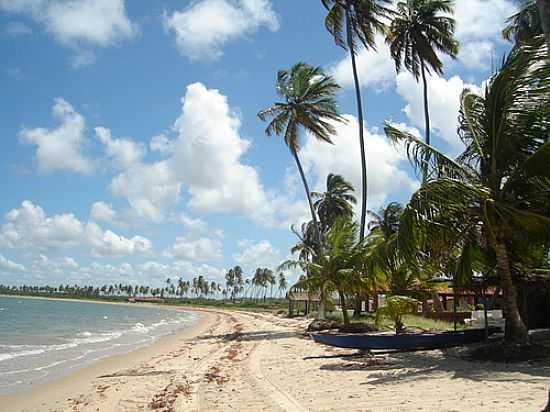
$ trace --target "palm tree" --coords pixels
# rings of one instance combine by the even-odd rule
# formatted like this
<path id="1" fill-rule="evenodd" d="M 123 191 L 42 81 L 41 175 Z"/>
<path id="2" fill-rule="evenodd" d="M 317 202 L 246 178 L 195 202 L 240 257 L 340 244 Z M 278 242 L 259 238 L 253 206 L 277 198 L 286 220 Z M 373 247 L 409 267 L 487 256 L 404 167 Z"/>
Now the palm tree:
<path id="1" fill-rule="evenodd" d="M 538 8 L 535 0 L 529 0 L 527 1 L 523 1 L 522 8 L 516 13 L 507 19 L 505 28 L 503 29 L 502 34 L 504 39 L 518 43 L 525 43 L 531 41 L 534 37 L 543 34 L 542 24 Z"/>
<path id="2" fill-rule="evenodd" d="M 422 167 L 425 156 L 429 155 L 432 178 L 412 196 L 401 221 L 398 243 L 401 252 L 413 256 L 435 242 L 454 244 L 462 241 L 465 245 L 457 261 L 468 262 L 471 248 L 464 238 L 476 228 L 494 257 L 503 292 L 506 315 L 506 340 L 514 342 L 525 342 L 528 338 L 527 330 L 519 312 L 514 277 L 519 275 L 517 266 L 511 263 L 518 245 L 540 245 L 550 240 L 550 145 L 547 132 L 550 126 L 550 63 L 546 58 L 546 48 L 542 37 L 538 37 L 533 44 L 519 45 L 512 50 L 500 70 L 489 81 L 482 96 L 466 89 L 462 94 L 459 133 L 467 149 L 454 161 L 412 135 L 387 124 L 386 133 L 391 140 L 405 143 L 410 158 L 415 167 Z"/>
<path id="3" fill-rule="evenodd" d="M 539 11 L 540 15 L 541 23 L 545 37 L 548 55 L 550 56 L 550 3 L 546 0 L 537 0 L 537 4 Z"/>
<path id="4" fill-rule="evenodd" d="M 328 12 L 325 21 L 325 27 L 334 38 L 336 44 L 350 52 L 354 81 L 359 128 L 359 136 L 362 172 L 362 205 L 360 234 L 359 239 L 363 240 L 365 231 L 367 204 L 367 162 L 365 149 L 363 112 L 361 90 L 356 61 L 357 43 L 361 43 L 366 49 L 376 49 L 375 36 L 377 32 L 383 33 L 386 29 L 384 21 L 390 14 L 390 10 L 383 5 L 390 4 L 392 0 L 320 0 Z M 344 26 L 346 31 L 346 38 L 344 41 Z"/>
<path id="5" fill-rule="evenodd" d="M 331 76 L 326 75 L 321 68 L 315 68 L 304 63 L 297 63 L 289 70 L 280 70 L 277 75 L 277 94 L 285 101 L 276 103 L 272 106 L 259 112 L 258 116 L 263 121 L 272 118 L 265 132 L 269 136 L 275 134 L 284 136 L 284 140 L 296 162 L 306 193 L 319 244 L 321 247 L 321 239 L 319 227 L 313 205 L 307 180 L 298 156 L 300 145 L 300 127 L 320 141 L 332 143 L 331 137 L 335 132 L 334 126 L 330 122 L 344 122 L 344 118 L 339 115 L 336 101 L 334 95 L 340 88 Z"/>
<path id="6" fill-rule="evenodd" d="M 453 60 L 458 55 L 458 43 L 454 38 L 455 20 L 450 16 L 453 12 L 453 0 L 407 0 L 397 3 L 397 12 L 391 23 L 386 41 L 390 47 L 390 53 L 395 62 L 397 73 L 403 65 L 417 80 L 422 76 L 424 97 L 425 127 L 425 140 L 427 144 L 431 145 L 430 134 L 430 123 L 426 72 L 433 72 L 439 75 L 443 74 L 443 64 L 439 57 L 437 52 L 449 55 Z M 424 169 L 424 181 L 426 178 Z"/>
<path id="7" fill-rule="evenodd" d="M 353 218 L 353 207 L 356 203 L 356 198 L 349 192 L 354 192 L 353 186 L 342 177 L 331 173 L 327 176 L 326 187 L 326 192 L 321 193 L 315 192 L 311 193 L 312 198 L 317 199 L 314 204 L 314 207 L 317 212 L 319 219 L 322 233 L 327 232 L 337 218 L 343 216 L 349 218 Z"/>
<path id="8" fill-rule="evenodd" d="M 337 290 L 339 297 L 345 326 L 349 326 L 349 318 L 346 303 L 346 294 L 355 293 L 357 286 L 362 284 L 363 262 L 368 253 L 364 243 L 358 240 L 358 224 L 344 217 L 337 219 L 326 236 L 326 251 L 313 262 L 287 261 L 281 265 L 280 269 L 299 267 L 306 269 L 309 275 L 300 283 L 309 290 L 320 290 L 320 312 L 322 303 L 329 299 L 330 291 Z M 324 314 L 319 314 L 321 319 Z"/>
<path id="9" fill-rule="evenodd" d="M 400 218 L 403 212 L 403 206 L 397 202 L 391 202 L 384 208 L 380 208 L 379 213 L 368 211 L 372 219 L 368 226 L 371 231 L 379 231 L 383 234 L 385 239 L 387 239 L 392 235 L 398 231 Z"/>
<path id="10" fill-rule="evenodd" d="M 282 292 L 286 291 L 288 287 L 288 283 L 284 274 L 284 273 L 280 272 L 278 276 L 278 288 L 279 296 L 282 296 Z"/>

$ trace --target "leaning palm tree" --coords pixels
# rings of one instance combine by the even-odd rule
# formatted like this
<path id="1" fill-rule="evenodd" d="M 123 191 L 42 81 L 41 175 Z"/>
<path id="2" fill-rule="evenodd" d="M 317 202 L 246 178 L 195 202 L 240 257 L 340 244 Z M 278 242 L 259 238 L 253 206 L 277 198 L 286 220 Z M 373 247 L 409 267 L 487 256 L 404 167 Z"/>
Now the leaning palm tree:
<path id="1" fill-rule="evenodd" d="M 503 292 L 506 315 L 506 340 L 513 342 L 525 342 L 528 338 L 527 329 L 520 315 L 514 278 L 519 272 L 512 260 L 518 245 L 539 245 L 550 241 L 550 145 L 547 137 L 550 126 L 550 63 L 546 58 L 546 50 L 543 37 L 539 35 L 532 44 L 515 46 L 501 68 L 489 81 L 482 96 L 466 89 L 462 94 L 459 133 L 467 149 L 454 161 L 414 136 L 387 124 L 385 133 L 393 141 L 405 143 L 410 159 L 415 167 L 423 167 L 423 159 L 429 154 L 430 179 L 412 197 L 401 220 L 398 241 L 400 252 L 412 256 L 428 249 L 430 244 L 439 243 L 453 245 L 461 243 L 465 246 L 457 258 L 458 262 L 467 262 L 471 249 L 467 236 L 475 232 L 483 234 L 482 240 L 494 256 Z"/>
<path id="2" fill-rule="evenodd" d="M 334 223 L 338 217 L 342 217 L 353 218 L 353 207 L 356 203 L 356 198 L 351 194 L 354 190 L 353 186 L 341 176 L 330 173 L 327 178 L 325 192 L 312 192 L 311 195 L 315 200 L 314 207 L 318 215 L 322 232 L 325 233 Z"/>
<path id="3" fill-rule="evenodd" d="M 431 145 L 430 134 L 430 122 L 426 73 L 433 72 L 440 75 L 443 73 L 443 64 L 437 52 L 451 56 L 454 60 L 458 53 L 458 43 L 454 38 L 455 22 L 451 15 L 453 11 L 453 0 L 408 0 L 397 3 L 397 12 L 391 23 L 386 41 L 390 47 L 390 52 L 395 64 L 398 73 L 403 65 L 417 80 L 422 75 L 424 99 L 425 125 L 425 140 L 427 144 Z"/>
<path id="4" fill-rule="evenodd" d="M 334 38 L 336 44 L 350 52 L 354 82 L 358 117 L 360 150 L 362 167 L 362 207 L 360 233 L 359 237 L 362 241 L 365 233 L 367 206 L 367 162 L 365 149 L 363 112 L 360 83 L 357 71 L 356 55 L 359 42 L 367 49 L 376 50 L 375 39 L 376 33 L 383 33 L 386 29 L 385 21 L 392 12 L 384 6 L 391 4 L 393 0 L 320 0 L 328 12 L 325 21 L 325 27 Z M 344 38 L 344 26 L 346 34 Z"/>
<path id="5" fill-rule="evenodd" d="M 258 116 L 262 120 L 272 119 L 265 131 L 268 136 L 275 134 L 284 136 L 284 140 L 296 162 L 305 190 L 319 245 L 321 247 L 321 235 L 308 184 L 298 154 L 301 144 L 300 129 L 307 131 L 310 135 L 322 142 L 332 143 L 331 136 L 335 133 L 334 122 L 345 122 L 344 118 L 340 116 L 334 95 L 340 88 L 338 84 L 320 68 L 310 66 L 301 62 L 296 64 L 289 70 L 280 70 L 277 75 L 277 93 L 284 101 L 276 103 L 272 106 L 259 112 Z"/>

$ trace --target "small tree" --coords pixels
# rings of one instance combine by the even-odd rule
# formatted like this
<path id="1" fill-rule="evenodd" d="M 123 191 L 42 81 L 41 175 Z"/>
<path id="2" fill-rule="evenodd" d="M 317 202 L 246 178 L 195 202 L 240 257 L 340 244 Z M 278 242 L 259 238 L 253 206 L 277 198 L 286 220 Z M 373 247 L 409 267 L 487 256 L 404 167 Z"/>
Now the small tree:
<path id="1" fill-rule="evenodd" d="M 384 319 L 389 319 L 393 321 L 396 333 L 397 335 L 403 333 L 405 329 L 403 322 L 403 315 L 417 313 L 420 302 L 415 299 L 405 296 L 394 295 L 388 298 L 385 306 L 379 308 L 376 313 L 376 327 L 380 329 Z"/>

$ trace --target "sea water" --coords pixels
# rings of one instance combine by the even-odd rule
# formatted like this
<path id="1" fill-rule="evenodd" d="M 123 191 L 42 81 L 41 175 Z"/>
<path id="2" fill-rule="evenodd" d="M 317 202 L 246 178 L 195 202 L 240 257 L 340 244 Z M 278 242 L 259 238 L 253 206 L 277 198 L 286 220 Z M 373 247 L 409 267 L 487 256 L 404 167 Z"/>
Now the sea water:
<path id="1" fill-rule="evenodd" d="M 17 297 L 0 297 L 0 394 L 13 393 L 67 374 L 76 368 L 84 367 L 98 360 L 114 354 L 125 353 L 142 346 L 148 345 L 160 337 L 184 328 L 197 320 L 197 316 L 192 313 L 156 307 L 102 304 L 79 301 L 68 301 L 37 299 L 29 299 Z"/>

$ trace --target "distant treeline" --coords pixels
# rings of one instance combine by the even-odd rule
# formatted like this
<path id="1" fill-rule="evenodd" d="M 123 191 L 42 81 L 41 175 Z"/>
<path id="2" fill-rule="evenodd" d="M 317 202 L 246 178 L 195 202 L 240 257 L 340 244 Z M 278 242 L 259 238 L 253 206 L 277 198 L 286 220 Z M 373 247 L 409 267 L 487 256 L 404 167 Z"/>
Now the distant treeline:
<path id="1" fill-rule="evenodd" d="M 162 298 L 168 300 L 192 299 L 197 300 L 220 300 L 231 299 L 232 303 L 246 301 L 265 302 L 268 298 L 272 299 L 284 297 L 288 286 L 285 275 L 281 273 L 276 276 L 269 268 L 258 268 L 251 279 L 244 279 L 242 270 L 238 265 L 226 272 L 225 283 L 210 281 L 201 274 L 190 280 L 179 278 L 175 280 L 167 278 L 163 287 L 152 287 L 147 285 L 115 284 L 106 284 L 101 286 L 60 284 L 59 286 L 40 286 L 30 285 L 10 286 L 0 284 L 0 294 L 11 295 L 23 295 L 53 297 L 96 299 L 119 301 L 124 301 L 129 298 L 144 297 Z"/>

